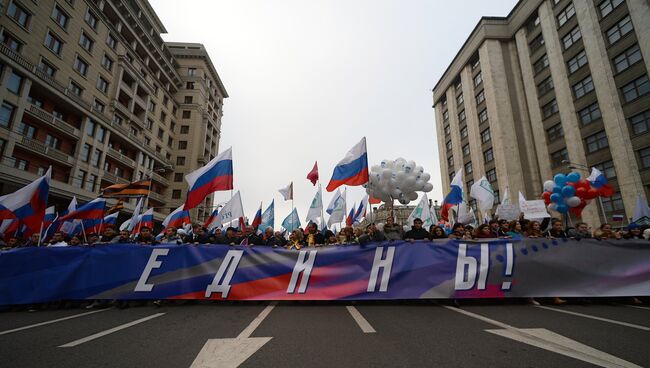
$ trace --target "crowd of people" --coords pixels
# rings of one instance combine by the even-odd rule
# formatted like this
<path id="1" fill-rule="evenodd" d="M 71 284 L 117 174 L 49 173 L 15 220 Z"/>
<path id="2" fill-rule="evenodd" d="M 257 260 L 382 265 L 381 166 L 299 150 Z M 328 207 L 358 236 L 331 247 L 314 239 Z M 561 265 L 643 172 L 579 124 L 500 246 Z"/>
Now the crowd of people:
<path id="1" fill-rule="evenodd" d="M 34 234 L 24 242 L 17 237 L 9 237 L 6 243 L 0 240 L 0 247 L 4 250 L 13 248 L 37 246 L 62 247 L 67 246 L 90 246 L 106 244 L 138 244 L 145 245 L 168 244 L 215 244 L 284 247 L 290 249 L 300 249 L 306 246 L 312 246 L 350 244 L 363 244 L 388 240 L 427 241 L 442 239 L 460 239 L 464 240 L 501 238 L 516 239 L 528 238 L 581 239 L 627 239 L 650 240 L 650 227 L 631 224 L 624 228 L 614 229 L 610 223 L 604 223 L 593 231 L 587 223 L 580 222 L 566 229 L 562 220 L 553 218 L 542 221 L 531 221 L 521 218 L 517 220 L 494 219 L 476 227 L 456 223 L 451 228 L 441 225 L 431 225 L 428 230 L 423 227 L 423 221 L 419 218 L 414 220 L 409 230 L 397 223 L 389 216 L 384 223 L 377 224 L 371 223 L 365 226 L 346 226 L 336 233 L 330 230 L 320 231 L 316 223 L 309 223 L 305 229 L 298 228 L 288 232 L 275 231 L 270 227 L 259 231 L 249 226 L 242 230 L 232 227 L 210 231 L 198 224 L 193 224 L 189 230 L 169 227 L 156 237 L 151 228 L 143 226 L 134 237 L 128 230 L 119 231 L 113 226 L 107 226 L 101 234 L 74 235 L 70 236 L 58 230 L 49 238 L 39 242 L 39 234 Z"/>

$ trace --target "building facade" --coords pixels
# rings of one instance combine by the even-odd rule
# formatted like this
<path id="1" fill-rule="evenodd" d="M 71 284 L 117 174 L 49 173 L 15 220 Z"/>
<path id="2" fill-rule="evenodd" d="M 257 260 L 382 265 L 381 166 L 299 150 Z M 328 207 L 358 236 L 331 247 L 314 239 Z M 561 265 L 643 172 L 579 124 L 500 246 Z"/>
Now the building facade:
<path id="1" fill-rule="evenodd" d="M 577 170 L 586 178 L 592 166 L 600 169 L 616 189 L 615 196 L 587 206 L 582 217 L 592 225 L 610 220 L 615 213 L 632 217 L 638 193 L 645 199 L 650 195 L 650 84 L 648 73 L 650 69 L 650 3 L 645 0 L 520 0 L 507 17 L 483 17 L 434 88 L 433 97 L 439 150 L 443 185 L 447 189 L 455 171 L 463 167 L 466 189 L 485 174 L 498 195 L 508 189 L 511 202 L 516 203 L 519 190 L 529 199 L 541 197 L 543 181 L 551 179 L 554 174 Z"/>
<path id="2" fill-rule="evenodd" d="M 160 35 L 167 31 L 146 0 L 64 0 L 56 1 L 0 0 L 0 151 L 2 155 L 0 175 L 0 194 L 9 193 L 38 177 L 51 165 L 53 169 L 50 200 L 60 211 L 74 194 L 82 202 L 93 199 L 108 185 L 152 178 L 149 206 L 155 208 L 156 217 L 160 219 L 180 205 L 187 189 L 182 176 L 199 167 L 217 154 L 223 103 L 227 93 L 203 46 L 199 44 L 165 43 Z M 198 208 L 193 215 L 202 215 L 207 209 Z M 133 209 L 133 199 L 124 208 Z"/>

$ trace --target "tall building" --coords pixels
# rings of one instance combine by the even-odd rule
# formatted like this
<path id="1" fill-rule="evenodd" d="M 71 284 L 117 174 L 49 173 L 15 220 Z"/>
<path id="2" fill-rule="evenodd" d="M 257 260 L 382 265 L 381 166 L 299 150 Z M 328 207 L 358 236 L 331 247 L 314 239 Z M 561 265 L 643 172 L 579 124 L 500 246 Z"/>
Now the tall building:
<path id="1" fill-rule="evenodd" d="M 650 65 L 650 2 L 643 0 L 520 0 L 507 17 L 484 17 L 479 22 L 432 91 L 440 156 L 443 185 L 447 189 L 455 171 L 463 167 L 466 188 L 485 174 L 498 195 L 508 188 L 512 202 L 516 203 L 518 190 L 528 198 L 538 198 L 543 190 L 542 183 L 556 174 L 576 170 L 587 176 L 591 167 L 600 168 L 616 189 L 616 195 L 585 207 L 583 218 L 591 224 L 603 223 L 603 209 L 609 222 L 613 214 L 633 215 L 637 193 L 646 199 L 650 193 L 650 83 L 647 76 Z"/>
<path id="2" fill-rule="evenodd" d="M 50 201 L 62 209 L 74 194 L 83 202 L 95 198 L 104 186 L 149 178 L 153 179 L 149 203 L 159 219 L 181 204 L 187 189 L 183 176 L 213 158 L 218 152 L 223 101 L 228 95 L 204 47 L 193 43 L 165 43 L 160 36 L 166 29 L 146 0 L 72 0 L 48 1 L 0 0 L 0 151 L 2 155 L 0 175 L 0 194 L 9 193 L 42 175 L 49 165 L 53 168 Z M 211 209 L 198 208 L 193 215 L 202 216 Z M 128 209 L 134 206 L 134 200 L 124 206 Z M 212 202 L 209 197 L 205 203 L 209 208 Z"/>

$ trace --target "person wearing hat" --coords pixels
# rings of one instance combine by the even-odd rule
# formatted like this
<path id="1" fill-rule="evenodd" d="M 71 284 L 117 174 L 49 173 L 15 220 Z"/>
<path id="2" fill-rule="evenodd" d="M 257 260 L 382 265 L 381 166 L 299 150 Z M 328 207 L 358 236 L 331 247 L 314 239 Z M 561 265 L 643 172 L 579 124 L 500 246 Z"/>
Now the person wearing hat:
<path id="1" fill-rule="evenodd" d="M 644 239 L 641 229 L 638 224 L 634 223 L 630 223 L 627 228 L 627 232 L 623 237 L 624 239 L 633 240 L 639 240 Z"/>

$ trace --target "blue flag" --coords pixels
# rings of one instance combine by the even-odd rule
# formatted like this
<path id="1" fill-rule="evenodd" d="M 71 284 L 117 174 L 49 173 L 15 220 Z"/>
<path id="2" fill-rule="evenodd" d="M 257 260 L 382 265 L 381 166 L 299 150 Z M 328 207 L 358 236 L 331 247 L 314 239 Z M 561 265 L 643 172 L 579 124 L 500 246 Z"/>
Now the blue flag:
<path id="1" fill-rule="evenodd" d="M 286 217 L 282 223 L 282 227 L 290 231 L 292 231 L 295 229 L 300 227 L 301 225 L 298 215 L 297 210 L 294 208 L 290 214 Z"/>
<path id="2" fill-rule="evenodd" d="M 274 201 L 273 199 L 271 203 L 263 213 L 261 217 L 261 222 L 258 228 L 259 231 L 264 232 L 267 227 L 274 227 Z"/>

